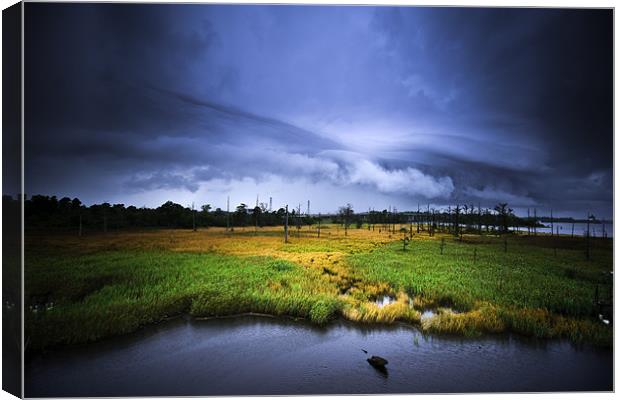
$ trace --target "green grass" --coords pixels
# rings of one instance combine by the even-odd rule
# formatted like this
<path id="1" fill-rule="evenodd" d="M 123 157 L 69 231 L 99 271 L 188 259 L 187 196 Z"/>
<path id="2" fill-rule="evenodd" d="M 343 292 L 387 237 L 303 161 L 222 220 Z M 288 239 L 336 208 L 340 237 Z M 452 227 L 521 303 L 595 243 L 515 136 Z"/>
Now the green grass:
<path id="1" fill-rule="evenodd" d="M 317 287 L 315 273 L 289 262 L 265 257 L 242 257 L 208 254 L 143 251 L 109 251 L 83 255 L 51 253 L 29 257 L 26 278 L 26 298 L 33 304 L 55 303 L 52 309 L 26 313 L 26 330 L 29 349 L 34 350 L 57 344 L 85 342 L 132 331 L 143 325 L 159 321 L 166 317 L 188 312 L 194 316 L 213 316 L 252 312 L 307 317 L 318 323 L 323 323 L 336 311 L 335 299 L 326 294 L 322 287 Z"/>
<path id="2" fill-rule="evenodd" d="M 360 279 L 370 282 L 386 282 L 397 291 L 401 290 L 413 297 L 421 297 L 426 304 L 451 307 L 463 311 L 479 311 L 475 318 L 472 312 L 437 319 L 430 330 L 468 333 L 478 333 L 485 330 L 509 330 L 541 337 L 565 336 L 577 340 L 589 340 L 601 344 L 610 344 L 612 330 L 596 320 L 596 310 L 593 301 L 596 286 L 608 283 L 603 273 L 612 270 L 612 253 L 610 248 L 599 248 L 589 262 L 580 249 L 554 249 L 531 241 L 512 238 L 509 243 L 508 252 L 504 252 L 502 240 L 487 240 L 483 243 L 447 239 L 441 256 L 439 240 L 413 240 L 407 250 L 403 252 L 401 243 L 394 243 L 371 253 L 351 255 L 348 261 Z M 491 324 L 479 323 L 486 318 L 495 319 Z"/>

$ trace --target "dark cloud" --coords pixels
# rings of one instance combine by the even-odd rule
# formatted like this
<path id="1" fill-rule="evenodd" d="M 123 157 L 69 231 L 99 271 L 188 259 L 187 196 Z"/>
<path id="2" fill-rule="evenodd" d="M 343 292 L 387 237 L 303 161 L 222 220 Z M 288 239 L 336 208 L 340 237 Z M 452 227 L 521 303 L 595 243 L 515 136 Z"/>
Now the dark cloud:
<path id="1" fill-rule="evenodd" d="M 167 200 L 186 201 L 226 190 L 239 197 L 249 196 L 263 184 L 294 203 L 299 194 L 286 189 L 294 184 L 319 189 L 331 184 L 333 204 L 356 200 L 363 209 L 380 198 L 410 209 L 419 202 L 508 202 L 518 207 L 549 208 L 582 215 L 585 208 L 610 218 L 612 209 L 613 139 L 613 15 L 611 10 L 442 8 L 342 7 L 27 3 L 26 8 L 26 191 L 75 195 L 93 203 L 113 198 L 126 203 L 140 193 L 155 204 Z"/>
<path id="2" fill-rule="evenodd" d="M 192 192 L 196 192 L 199 188 L 198 181 L 191 179 L 179 174 L 160 172 L 154 172 L 156 173 L 139 176 L 134 176 L 124 182 L 125 188 L 129 191 L 147 191 L 159 189 L 173 189 L 184 188 Z"/>

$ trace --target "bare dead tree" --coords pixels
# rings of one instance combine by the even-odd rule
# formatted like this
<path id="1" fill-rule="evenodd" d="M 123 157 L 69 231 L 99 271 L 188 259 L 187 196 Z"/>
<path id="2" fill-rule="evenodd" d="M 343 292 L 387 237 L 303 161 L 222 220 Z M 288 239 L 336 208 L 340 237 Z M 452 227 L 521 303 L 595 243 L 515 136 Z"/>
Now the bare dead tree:
<path id="1" fill-rule="evenodd" d="M 459 222 L 460 208 L 461 207 L 457 204 L 454 211 L 454 217 L 455 215 L 454 222 L 454 234 L 455 236 L 459 236 L 460 227 Z"/>
<path id="2" fill-rule="evenodd" d="M 426 215 L 427 223 L 427 228 L 430 233 L 430 204 L 427 204 L 427 211 Z"/>
<path id="3" fill-rule="evenodd" d="M 285 217 L 284 236 L 284 242 L 287 243 L 288 243 L 288 219 L 289 215 L 288 210 L 288 205 L 286 205 L 285 208 Z"/>
<path id="4" fill-rule="evenodd" d="M 551 208 L 550 212 L 550 216 L 551 230 L 551 235 L 553 238 L 554 234 L 554 230 L 553 215 L 553 211 Z"/>
<path id="5" fill-rule="evenodd" d="M 299 203 L 297 211 L 297 217 L 296 221 L 297 235 L 298 239 L 300 237 L 301 225 L 301 203 Z"/>
<path id="6" fill-rule="evenodd" d="M 528 227 L 528 237 L 531 233 L 531 229 L 530 212 L 530 208 L 528 207 L 527 211 Z"/>
<path id="7" fill-rule="evenodd" d="M 392 234 L 395 234 L 395 226 L 397 215 L 397 211 L 396 207 L 393 207 L 392 210 Z"/>
<path id="8" fill-rule="evenodd" d="M 467 218 L 469 208 L 467 204 L 465 203 L 463 206 L 463 214 L 465 221 L 464 220 L 465 230 L 468 229 L 468 225 Z"/>
<path id="9" fill-rule="evenodd" d="M 417 222 L 417 232 L 419 235 L 420 231 L 420 205 L 418 202 L 417 215 L 416 214 Z"/>
<path id="10" fill-rule="evenodd" d="M 588 213 L 587 221 L 586 240 L 586 260 L 590 260 L 591 256 L 590 239 L 590 224 L 595 221 L 595 216 L 593 215 Z"/>

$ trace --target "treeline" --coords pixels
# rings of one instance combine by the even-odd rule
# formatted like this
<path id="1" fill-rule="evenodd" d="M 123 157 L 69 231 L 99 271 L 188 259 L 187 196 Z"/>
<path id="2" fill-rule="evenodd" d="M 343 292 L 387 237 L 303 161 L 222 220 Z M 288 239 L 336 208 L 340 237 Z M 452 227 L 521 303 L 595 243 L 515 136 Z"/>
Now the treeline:
<path id="1" fill-rule="evenodd" d="M 395 231 L 405 225 L 409 225 L 412 230 L 415 225 L 416 232 L 425 231 L 432 235 L 436 232 L 447 232 L 457 235 L 465 233 L 505 233 L 520 228 L 526 228 L 534 232 L 536 228 L 544 226 L 534 217 L 517 217 L 507 203 L 500 203 L 492 209 L 471 205 L 457 205 L 439 209 L 431 208 L 429 204 L 425 210 L 400 212 L 395 208 L 385 209 L 381 211 L 370 210 L 361 214 L 355 214 L 350 204 L 340 208 L 339 212 L 334 221 L 343 224 L 347 227 L 354 223 L 358 228 L 367 223 L 368 229 L 377 229 Z"/>
<path id="2" fill-rule="evenodd" d="M 424 209 L 401 212 L 392 207 L 379 211 L 370 210 L 360 213 L 355 213 L 351 204 L 340 207 L 336 214 L 310 215 L 301 211 L 301 207 L 270 210 L 264 202 L 253 208 L 243 203 L 228 211 L 206 204 L 199 207 L 188 207 L 169 201 L 156 208 L 139 207 L 105 203 L 86 206 L 78 199 L 65 197 L 59 199 L 55 196 L 34 195 L 24 201 L 26 228 L 54 228 L 77 229 L 81 231 L 104 231 L 131 228 L 181 228 L 192 229 L 214 227 L 257 227 L 283 225 L 288 221 L 288 226 L 300 228 L 306 225 L 331 222 L 341 224 L 346 230 L 351 227 L 395 231 L 408 224 L 410 230 L 425 231 L 431 235 L 437 232 L 449 232 L 456 235 L 467 233 L 504 233 L 524 228 L 535 234 L 542 221 L 551 222 L 561 220 L 535 216 L 519 217 L 504 203 L 500 203 L 492 209 L 471 205 L 456 205 L 438 209 L 428 206 Z M 18 209 L 18 200 L 6 195 L 2 197 L 5 210 Z"/>
<path id="3" fill-rule="evenodd" d="M 208 203 L 198 208 L 188 207 L 169 201 L 156 208 L 139 207 L 105 203 L 86 206 L 77 198 L 72 199 L 67 197 L 59 199 L 55 196 L 34 195 L 24 201 L 25 220 L 26 228 L 80 228 L 86 230 L 106 231 L 115 229 L 157 227 L 174 228 L 192 228 L 216 226 L 220 227 L 271 226 L 283 224 L 286 212 L 284 208 L 273 211 L 266 210 L 265 206 L 250 208 L 245 204 L 240 204 L 229 212 L 219 208 L 213 209 Z M 5 210 L 12 203 L 17 204 L 18 200 L 4 194 L 3 199 Z M 294 222 L 296 214 L 294 210 L 288 215 Z M 303 218 L 303 224 L 307 223 L 308 218 Z"/>

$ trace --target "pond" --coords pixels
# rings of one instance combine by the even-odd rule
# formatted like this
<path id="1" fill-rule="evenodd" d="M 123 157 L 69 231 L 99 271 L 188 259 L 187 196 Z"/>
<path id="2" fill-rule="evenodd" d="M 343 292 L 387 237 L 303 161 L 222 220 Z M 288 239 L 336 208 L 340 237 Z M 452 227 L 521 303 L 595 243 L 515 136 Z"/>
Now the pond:
<path id="1" fill-rule="evenodd" d="M 510 335 L 499 335 L 470 339 L 440 336 L 424 336 L 416 329 L 407 325 L 374 326 L 337 321 L 322 329 L 304 322 L 263 317 L 240 317 L 201 321 L 179 318 L 130 334 L 95 343 L 54 350 L 28 360 L 25 373 L 25 395 L 29 397 L 244 395 L 375 393 L 403 393 L 587 391 L 609 391 L 613 389 L 613 351 L 587 347 L 576 347 L 565 341 L 538 341 Z M 374 369 L 366 360 L 373 354 L 389 360 L 385 372 Z"/>

